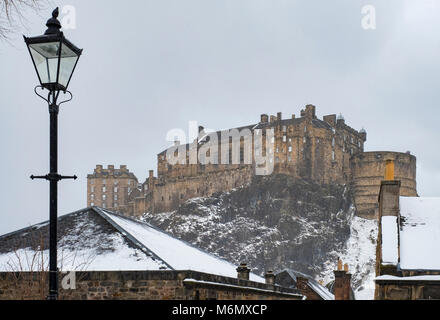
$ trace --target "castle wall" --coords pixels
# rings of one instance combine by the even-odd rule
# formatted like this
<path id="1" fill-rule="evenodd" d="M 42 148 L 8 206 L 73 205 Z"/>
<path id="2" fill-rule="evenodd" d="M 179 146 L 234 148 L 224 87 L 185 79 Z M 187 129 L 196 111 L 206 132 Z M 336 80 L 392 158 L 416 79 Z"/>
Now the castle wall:
<path id="1" fill-rule="evenodd" d="M 195 176 L 186 177 L 182 177 L 174 179 L 167 179 L 166 182 L 160 182 L 155 185 L 152 194 L 151 202 L 146 204 L 145 210 L 150 210 L 154 212 L 165 212 L 174 210 L 182 203 L 189 199 L 197 197 L 207 197 L 217 192 L 221 192 L 245 185 L 251 181 L 253 174 L 253 170 L 252 166 L 242 166 L 237 168 L 216 172 L 209 172 Z M 147 211 L 139 211 L 134 214 L 142 214 Z"/>
<path id="2" fill-rule="evenodd" d="M 401 181 L 400 195 L 405 196 L 417 196 L 416 183 L 416 157 L 410 154 L 406 153 L 383 151 L 375 152 L 364 152 L 353 156 L 351 160 L 352 178 L 352 185 L 354 192 L 354 199 L 358 215 L 371 219 L 377 217 L 378 211 L 378 198 L 381 182 L 384 179 L 386 160 L 393 160 L 395 169 L 394 175 L 394 179 Z"/>

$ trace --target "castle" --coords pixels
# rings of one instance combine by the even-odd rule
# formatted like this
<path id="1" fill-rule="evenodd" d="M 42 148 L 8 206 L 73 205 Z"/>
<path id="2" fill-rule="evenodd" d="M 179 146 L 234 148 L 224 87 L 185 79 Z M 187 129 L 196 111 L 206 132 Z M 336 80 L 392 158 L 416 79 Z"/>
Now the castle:
<path id="1" fill-rule="evenodd" d="M 261 165 L 255 161 L 256 157 L 263 154 L 270 155 L 266 160 L 271 166 L 270 174 L 285 174 L 322 184 L 346 184 L 352 187 L 357 214 L 367 218 L 374 218 L 378 212 L 377 198 L 387 162 L 393 161 L 395 178 L 402 181 L 401 194 L 405 196 L 416 196 L 416 158 L 408 152 L 404 153 L 387 151 L 363 152 L 367 134 L 364 129 L 357 131 L 346 124 L 343 116 L 325 115 L 322 120 L 317 118 L 315 105 L 308 105 L 301 111 L 300 118 L 294 115 L 284 120 L 280 112 L 275 116 L 262 114 L 258 123 L 243 127 L 211 133 L 205 132 L 203 127 L 199 127 L 199 135 L 193 142 L 181 145 L 176 139 L 175 144 L 157 155 L 157 178 L 152 169 L 144 183 L 139 184 L 135 176 L 124 166 L 116 170 L 113 165 L 104 170 L 101 165 L 97 165 L 93 173 L 87 176 L 87 198 L 88 206 L 99 206 L 113 209 L 130 216 L 141 215 L 146 212 L 165 212 L 174 210 L 182 203 L 191 198 L 209 196 L 217 192 L 229 191 L 249 183 L 256 174 Z M 247 132 L 239 136 L 238 147 L 234 149 L 232 131 L 240 133 Z M 252 138 L 262 134 L 263 146 L 259 149 L 256 145 L 256 138 Z M 183 156 L 179 154 L 179 161 L 171 162 L 169 157 L 183 151 Z M 210 161 L 199 161 L 207 157 Z M 214 139 L 220 143 L 213 144 Z"/>

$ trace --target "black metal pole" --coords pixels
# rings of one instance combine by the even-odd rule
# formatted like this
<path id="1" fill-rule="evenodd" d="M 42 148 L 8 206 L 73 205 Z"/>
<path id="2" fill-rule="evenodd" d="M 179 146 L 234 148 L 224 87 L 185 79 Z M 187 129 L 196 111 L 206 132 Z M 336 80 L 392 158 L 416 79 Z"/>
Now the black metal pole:
<path id="1" fill-rule="evenodd" d="M 50 106 L 49 104 L 50 124 L 50 171 L 49 175 L 50 187 L 50 220 L 49 243 L 49 248 L 50 252 L 49 257 L 49 291 L 48 300 L 56 300 L 58 297 L 58 281 L 57 258 L 57 195 L 58 173 L 58 161 L 57 157 L 58 153 L 57 146 L 58 148 L 58 118 L 59 108 L 56 102 L 56 93 L 52 92 L 53 97 Z"/>
<path id="2" fill-rule="evenodd" d="M 59 91 L 55 90 L 51 90 L 46 100 L 49 104 L 50 126 L 50 173 L 44 176 L 37 176 L 31 175 L 30 179 L 44 179 L 50 181 L 50 198 L 49 211 L 50 215 L 49 234 L 49 293 L 47 297 L 48 300 L 58 300 L 58 279 L 57 256 L 57 191 L 58 181 L 65 179 L 71 179 L 76 180 L 78 176 L 63 176 L 58 173 L 58 120 L 59 106 L 57 102 Z"/>

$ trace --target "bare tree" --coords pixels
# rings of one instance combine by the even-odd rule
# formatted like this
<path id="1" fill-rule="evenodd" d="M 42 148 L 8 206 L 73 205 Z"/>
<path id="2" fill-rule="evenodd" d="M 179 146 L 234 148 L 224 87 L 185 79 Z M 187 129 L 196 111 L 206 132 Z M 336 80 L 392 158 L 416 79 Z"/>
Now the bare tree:
<path id="1" fill-rule="evenodd" d="M 35 12 L 41 11 L 50 0 L 0 0 L 0 39 L 6 40 L 21 24 L 21 26 L 25 25 L 25 18 L 23 14 L 25 11 L 29 9 Z"/>

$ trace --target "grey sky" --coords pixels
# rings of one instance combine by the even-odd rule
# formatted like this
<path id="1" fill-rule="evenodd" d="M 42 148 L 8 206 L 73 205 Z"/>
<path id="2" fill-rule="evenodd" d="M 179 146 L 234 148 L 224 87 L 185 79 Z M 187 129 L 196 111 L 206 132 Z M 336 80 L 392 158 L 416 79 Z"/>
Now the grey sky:
<path id="1" fill-rule="evenodd" d="M 59 171 L 63 174 L 78 174 L 80 180 L 60 182 L 59 213 L 64 214 L 86 206 L 86 175 L 98 164 L 126 164 L 143 182 L 149 169 L 156 169 L 156 155 L 169 144 L 165 139 L 168 130 L 174 128 L 188 129 L 188 121 L 195 120 L 206 127 L 217 129 L 256 123 L 261 113 L 275 114 L 280 110 L 285 118 L 299 111 L 307 103 L 316 104 L 318 116 L 341 112 L 349 125 L 359 130 L 364 125 L 368 134 L 366 150 L 381 150 L 410 151 L 418 157 L 418 194 L 425 196 L 439 196 L 440 169 L 438 163 L 440 134 L 438 102 L 440 98 L 439 82 L 440 66 L 440 2 L 435 0 L 366 1 L 222 0 L 135 0 L 125 1 L 54 1 L 61 7 L 67 4 L 76 6 L 77 30 L 65 30 L 67 37 L 84 50 L 69 88 L 74 93 L 74 100 L 61 108 L 59 130 Z M 47 105 L 32 93 L 37 79 L 20 33 L 16 33 L 12 44 L 0 43 L 0 148 L 2 155 L 0 159 L 0 234 L 48 219 L 48 182 L 29 180 L 30 174 L 46 174 L 48 170 L 48 118 Z M 39 16 L 31 12 L 26 15 L 30 28 L 20 31 L 30 36 L 44 33 L 45 23 L 51 12 L 51 7 Z M 367 4 L 375 5 L 377 12 L 377 29 L 366 31 L 361 28 L 361 7 Z"/>

